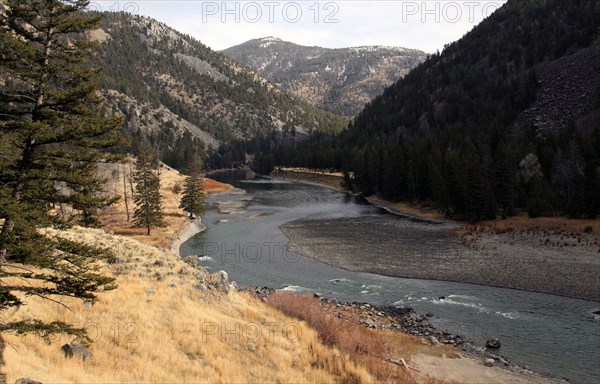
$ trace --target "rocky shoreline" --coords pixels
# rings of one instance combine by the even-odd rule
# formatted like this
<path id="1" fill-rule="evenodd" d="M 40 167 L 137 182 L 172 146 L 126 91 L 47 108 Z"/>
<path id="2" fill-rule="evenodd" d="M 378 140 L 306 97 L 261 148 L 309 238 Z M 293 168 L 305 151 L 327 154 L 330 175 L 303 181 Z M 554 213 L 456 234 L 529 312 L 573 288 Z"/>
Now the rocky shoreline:
<path id="1" fill-rule="evenodd" d="M 189 221 L 185 228 L 179 233 L 178 233 L 176 238 L 172 241 L 171 246 L 171 252 L 179 256 L 179 249 L 181 245 L 191 238 L 197 234 L 202 232 L 206 230 L 206 226 L 202 222 L 200 217 Z"/>
<path id="2" fill-rule="evenodd" d="M 398 332 L 412 337 L 421 339 L 421 344 L 435 346 L 449 346 L 457 348 L 456 351 L 486 366 L 495 366 L 516 373 L 542 379 L 548 383 L 559 384 L 568 384 L 568 380 L 538 373 L 513 363 L 496 353 L 494 349 L 475 345 L 461 336 L 437 329 L 429 321 L 433 314 L 419 314 L 410 307 L 398 306 L 386 306 L 357 302 L 348 303 L 332 298 L 323 297 L 320 293 L 314 293 L 315 300 L 319 300 L 323 311 L 340 319 L 353 319 L 359 325 L 368 329 Z M 267 303 L 269 300 L 269 295 L 276 290 L 268 287 L 244 287 L 239 290 L 245 292 Z"/>

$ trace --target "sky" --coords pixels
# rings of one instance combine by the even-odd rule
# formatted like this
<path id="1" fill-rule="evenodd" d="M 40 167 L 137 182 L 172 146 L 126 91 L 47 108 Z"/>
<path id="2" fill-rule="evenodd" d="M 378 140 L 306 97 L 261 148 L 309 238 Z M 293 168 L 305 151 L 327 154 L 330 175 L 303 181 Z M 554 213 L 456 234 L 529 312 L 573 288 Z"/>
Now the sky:
<path id="1" fill-rule="evenodd" d="M 90 8 L 105 11 L 124 11 L 154 18 L 181 32 L 191 35 L 215 50 L 225 49 L 252 39 L 272 36 L 303 45 L 336 48 L 372 45 L 394 46 L 418 49 L 431 53 L 443 49 L 445 44 L 457 40 L 506 2 L 506 0 L 459 1 L 433 0 L 410 1 L 404 0 L 371 1 L 367 0 L 325 1 L 308 0 L 286 1 L 267 0 L 263 1 L 212 1 L 190 0 L 145 0 L 125 1 L 91 0 Z"/>

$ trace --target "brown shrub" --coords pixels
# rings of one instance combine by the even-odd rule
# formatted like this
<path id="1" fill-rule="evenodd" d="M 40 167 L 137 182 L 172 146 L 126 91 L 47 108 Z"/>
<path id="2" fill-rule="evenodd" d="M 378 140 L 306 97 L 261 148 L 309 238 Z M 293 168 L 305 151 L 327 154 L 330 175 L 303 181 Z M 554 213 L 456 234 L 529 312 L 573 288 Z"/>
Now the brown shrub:
<path id="1" fill-rule="evenodd" d="M 268 298 L 268 303 L 289 315 L 305 321 L 309 326 L 317 331 L 319 339 L 326 345 L 334 346 L 349 356 L 351 360 L 364 367 L 381 382 L 409 382 L 413 381 L 404 368 L 389 361 L 409 358 L 407 349 L 400 351 L 397 347 L 387 343 L 382 335 L 358 325 L 354 316 L 344 319 L 339 319 L 327 313 L 321 306 L 320 301 L 308 296 L 299 296 L 291 293 L 274 291 Z"/>

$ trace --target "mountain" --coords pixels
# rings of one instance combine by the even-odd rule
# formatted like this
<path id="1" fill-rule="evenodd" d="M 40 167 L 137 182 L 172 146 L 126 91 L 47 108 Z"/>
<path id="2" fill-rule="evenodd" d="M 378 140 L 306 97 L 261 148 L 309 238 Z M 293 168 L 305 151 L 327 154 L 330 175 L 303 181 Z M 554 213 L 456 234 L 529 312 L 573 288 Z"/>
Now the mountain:
<path id="1" fill-rule="evenodd" d="M 442 53 L 433 55 L 369 104 L 334 142 L 322 142 L 296 151 L 281 149 L 273 158 L 276 163 L 300 165 L 310 160 L 310 166 L 343 169 L 354 172 L 353 189 L 366 194 L 379 194 L 391 200 L 413 201 L 431 205 L 452 216 L 473 219 L 494 218 L 497 214 L 510 215 L 521 209 L 533 216 L 567 213 L 571 216 L 596 216 L 600 211 L 600 106 L 600 2 L 587 0 L 510 0 L 457 42 L 447 45 Z"/>
<path id="2" fill-rule="evenodd" d="M 532 124 L 538 133 L 557 132 L 574 123 L 588 128 L 598 107 L 600 84 L 598 30 L 599 2 L 584 0 L 561 2 L 554 0 L 521 1 L 511 0 L 462 39 L 449 45 L 440 55 L 434 55 L 403 80 L 391 87 L 360 114 L 355 125 L 358 132 L 371 123 L 385 131 L 406 127 L 411 133 L 452 129 L 456 126 L 466 126 L 479 133 L 489 132 L 494 123 L 503 127 L 513 127 L 510 131 L 521 130 Z M 375 124 L 378 120 L 387 120 L 383 125 Z"/>
<path id="3" fill-rule="evenodd" d="M 426 58 L 426 54 L 421 51 L 405 48 L 374 46 L 334 49 L 303 46 L 271 37 L 255 39 L 227 49 L 222 53 L 253 69 L 285 91 L 307 100 L 314 105 L 342 116 L 354 116 L 371 100 L 382 93 L 385 88 L 398 80 Z"/>
<path id="4" fill-rule="evenodd" d="M 103 96 L 108 100 L 108 110 L 125 116 L 125 131 L 135 142 L 142 134 L 150 136 L 160 150 L 164 161 L 176 167 L 183 166 L 192 153 L 238 140 L 248 140 L 262 136 L 292 134 L 299 137 L 315 132 L 337 132 L 347 124 L 343 119 L 315 108 L 306 102 L 285 94 L 257 74 L 220 53 L 215 52 L 190 36 L 182 34 L 153 19 L 124 13 L 104 13 L 101 28 L 92 32 L 90 38 L 100 43 L 101 49 L 96 59 L 103 72 L 100 82 Z"/>

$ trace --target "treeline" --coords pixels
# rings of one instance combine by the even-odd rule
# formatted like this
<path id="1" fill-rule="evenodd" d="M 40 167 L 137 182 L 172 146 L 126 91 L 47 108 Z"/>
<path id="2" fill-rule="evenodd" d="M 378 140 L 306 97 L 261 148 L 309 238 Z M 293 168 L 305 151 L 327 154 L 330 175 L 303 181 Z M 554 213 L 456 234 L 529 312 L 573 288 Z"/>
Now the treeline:
<path id="1" fill-rule="evenodd" d="M 173 168 L 183 171 L 195 161 L 198 159 L 205 161 L 207 155 L 207 151 L 204 143 L 201 139 L 192 136 L 190 132 L 186 131 L 180 134 L 176 133 L 168 122 L 157 132 L 143 132 L 138 128 L 134 133 L 128 132 L 125 136 L 131 144 L 131 152 L 135 154 L 139 152 L 142 145 L 147 141 L 156 154 L 158 160 Z"/>
<path id="2" fill-rule="evenodd" d="M 399 135 L 393 138 L 383 135 L 373 139 L 368 147 L 349 146 L 338 138 L 332 138 L 316 143 L 307 143 L 298 147 L 281 146 L 267 156 L 271 157 L 271 164 L 342 170 L 351 175 L 348 189 L 368 195 L 376 194 L 393 201 L 410 201 L 428 204 L 453 217 L 472 220 L 493 219 L 498 215 L 509 216 L 524 209 L 532 216 L 567 214 L 573 217 L 595 217 L 600 211 L 600 127 L 591 135 L 583 135 L 572 129 L 557 135 L 537 136 L 533 130 L 524 138 L 507 138 L 498 132 L 488 141 L 466 136 L 459 145 L 430 136 L 408 140 Z"/>
<path id="3" fill-rule="evenodd" d="M 259 160 L 270 158 L 272 164 L 343 170 L 347 173 L 346 184 L 357 192 L 380 195 L 391 200 L 416 201 L 433 206 L 449 215 L 474 220 L 512 214 L 518 210 L 527 210 L 531 216 L 563 214 L 594 217 L 598 214 L 600 190 L 600 128 L 597 123 L 581 124 L 573 120 L 567 128 L 540 130 L 531 123 L 516 125 L 516 118 L 534 102 L 540 91 L 537 66 L 575 52 L 592 44 L 598 37 L 600 2 L 587 0 L 563 1 L 556 0 L 516 1 L 512 0 L 460 40 L 447 46 L 442 53 L 436 53 L 367 106 L 341 135 L 317 138 L 302 144 L 280 146 L 257 156 Z M 600 94 L 586 96 L 593 98 L 600 110 Z"/>

